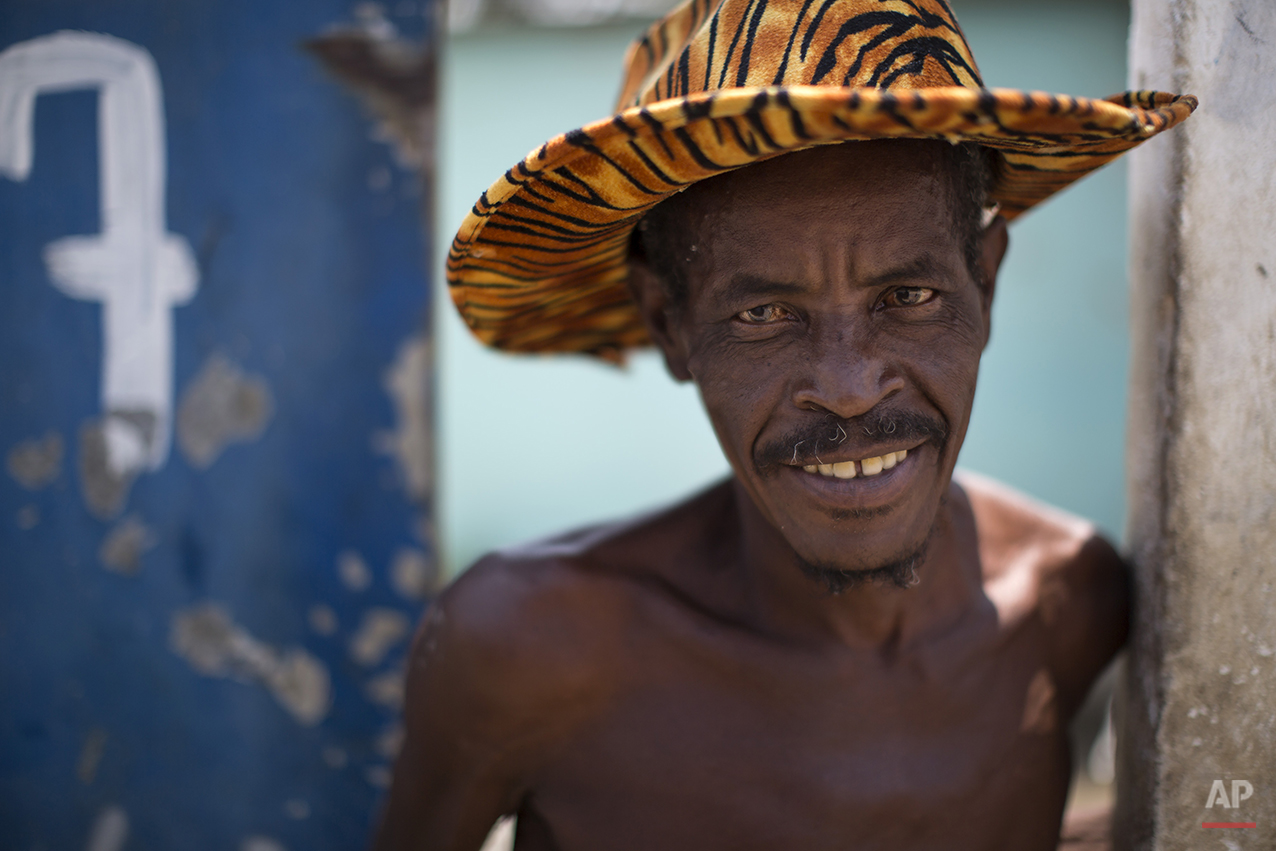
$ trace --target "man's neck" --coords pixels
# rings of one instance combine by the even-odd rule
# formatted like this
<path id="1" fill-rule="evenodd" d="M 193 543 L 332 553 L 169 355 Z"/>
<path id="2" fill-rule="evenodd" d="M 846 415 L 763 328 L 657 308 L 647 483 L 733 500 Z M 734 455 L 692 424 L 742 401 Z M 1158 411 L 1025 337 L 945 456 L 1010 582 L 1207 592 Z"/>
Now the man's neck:
<path id="1" fill-rule="evenodd" d="M 949 498 L 942 502 L 929 541 L 916 566 L 916 583 L 904 589 L 890 583 L 868 581 L 836 594 L 802 570 L 801 559 L 763 516 L 737 482 L 732 485 L 740 539 L 739 564 L 748 616 L 760 632 L 792 641 L 838 644 L 847 647 L 889 653 L 913 644 L 959 620 L 982 594 L 976 534 L 968 501 L 958 487 L 951 484 Z"/>

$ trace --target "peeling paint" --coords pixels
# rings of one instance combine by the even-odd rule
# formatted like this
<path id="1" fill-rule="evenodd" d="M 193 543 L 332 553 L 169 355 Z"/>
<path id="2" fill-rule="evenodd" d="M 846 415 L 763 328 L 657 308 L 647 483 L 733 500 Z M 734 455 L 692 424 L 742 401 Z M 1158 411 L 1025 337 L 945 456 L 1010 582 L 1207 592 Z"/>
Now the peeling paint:
<path id="1" fill-rule="evenodd" d="M 336 613 L 330 606 L 320 603 L 312 606 L 308 613 L 308 621 L 312 630 L 318 634 L 326 636 L 334 634 L 338 627 L 338 621 Z"/>
<path id="2" fill-rule="evenodd" d="M 113 528 L 108 534 L 99 548 L 98 555 L 103 564 L 108 570 L 128 576 L 136 575 L 140 568 L 142 555 L 155 547 L 157 543 L 156 537 L 148 527 L 135 517 L 128 517 Z"/>
<path id="3" fill-rule="evenodd" d="M 285 814 L 296 820 L 303 820 L 309 817 L 311 813 L 311 809 L 309 805 L 305 800 L 294 798 L 285 802 L 284 807 Z"/>
<path id="4" fill-rule="evenodd" d="M 76 773 L 79 780 L 86 785 L 91 785 L 95 779 L 97 771 L 105 750 L 105 745 L 108 737 L 105 731 L 99 728 L 94 728 L 87 734 L 78 759 Z"/>
<path id="5" fill-rule="evenodd" d="M 407 617 L 399 610 L 384 608 L 372 608 L 365 612 L 361 624 L 350 640 L 349 651 L 351 658 L 360 664 L 369 667 L 379 664 L 390 649 L 405 639 L 410 632 L 411 626 Z"/>
<path id="6" fill-rule="evenodd" d="M 412 529 L 413 533 L 418 540 L 432 545 L 435 540 L 435 531 L 433 519 L 429 513 L 422 513 L 417 516 L 412 525 Z"/>
<path id="7" fill-rule="evenodd" d="M 368 767 L 365 771 L 365 778 L 370 785 L 380 789 L 386 789 L 390 786 L 392 777 L 391 770 L 386 766 L 378 765 Z"/>
<path id="8" fill-rule="evenodd" d="M 386 759 L 392 761 L 397 758 L 402 746 L 405 734 L 402 724 L 396 722 L 385 729 L 377 738 L 374 744 L 376 752 Z"/>
<path id="9" fill-rule="evenodd" d="M 429 177 L 433 170 L 436 111 L 436 61 L 431 43 L 413 43 L 399 37 L 397 29 L 385 16 L 384 9 L 375 3 L 362 3 L 356 9 L 356 24 L 334 28 L 326 34 L 306 42 L 305 48 L 318 58 L 327 70 L 357 95 L 377 121 L 377 137 L 393 143 L 397 162 L 401 167 L 414 169 Z"/>
<path id="10" fill-rule="evenodd" d="M 401 669 L 397 669 L 377 675 L 368 680 L 365 684 L 365 694 L 372 703 L 397 711 L 402 709 L 405 693 L 405 672 Z"/>
<path id="11" fill-rule="evenodd" d="M 41 489 L 51 484 L 60 476 L 64 452 L 64 442 L 62 436 L 54 431 L 49 431 L 43 437 L 25 440 L 12 447 L 6 456 L 6 468 L 10 476 L 23 487 L 33 491 Z"/>
<path id="12" fill-rule="evenodd" d="M 390 188 L 392 180 L 392 176 L 390 171 L 387 167 L 379 166 L 370 171 L 367 180 L 368 188 L 373 191 L 382 192 Z"/>
<path id="13" fill-rule="evenodd" d="M 349 591 L 362 592 L 370 586 L 372 579 L 371 572 L 362 556 L 353 550 L 345 550 L 338 554 L 336 564 L 338 575 L 343 584 Z"/>
<path id="14" fill-rule="evenodd" d="M 423 599 L 437 589 L 439 573 L 435 562 L 422 551 L 410 548 L 403 548 L 396 552 L 391 565 L 391 584 L 395 591 L 403 597 L 414 601 Z"/>
<path id="15" fill-rule="evenodd" d="M 374 438 L 374 449 L 383 454 L 391 455 L 396 461 L 409 497 L 419 503 L 428 498 L 433 477 L 432 432 L 430 400 L 432 353 L 429 341 L 422 336 L 414 336 L 400 345 L 395 361 L 383 376 L 383 386 L 391 398 L 395 412 L 395 429 L 391 432 L 380 432 Z"/>
<path id="16" fill-rule="evenodd" d="M 23 531 L 29 531 L 39 524 L 41 516 L 38 506 L 32 504 L 28 504 L 19 509 L 16 515 L 15 522 L 18 528 Z"/>
<path id="17" fill-rule="evenodd" d="M 286 847 L 273 838 L 257 835 L 246 837 L 239 846 L 239 851 L 287 851 Z"/>
<path id="18" fill-rule="evenodd" d="M 149 412 L 115 412 L 105 417 L 91 419 L 82 424 L 79 433 L 79 468 L 81 492 L 87 508 L 98 519 L 112 519 L 122 512 L 132 485 L 143 466 L 155 427 L 155 416 Z"/>
<path id="19" fill-rule="evenodd" d="M 177 417 L 177 431 L 179 445 L 188 462 L 198 469 L 208 469 L 230 443 L 254 441 L 261 436 L 273 415 L 273 398 L 268 385 L 263 378 L 246 374 L 221 353 L 213 353 L 182 394 Z"/>
<path id="20" fill-rule="evenodd" d="M 329 767 L 335 770 L 344 768 L 348 763 L 348 755 L 344 749 L 336 746 L 325 746 L 321 752 L 321 756 L 325 764 Z"/>
<path id="21" fill-rule="evenodd" d="M 281 651 L 256 639 L 236 624 L 224 608 L 215 603 L 205 603 L 174 613 L 169 646 L 199 673 L 211 677 L 230 678 L 242 682 L 260 682 L 293 717 L 304 726 L 313 726 L 325 717 L 331 704 L 331 682 L 328 670 L 322 662 L 300 647 Z"/>
<path id="22" fill-rule="evenodd" d="M 109 805 L 101 809 L 94 820 L 86 846 L 86 851 L 121 851 L 128 837 L 129 829 L 129 817 L 125 810 L 117 805 Z"/>

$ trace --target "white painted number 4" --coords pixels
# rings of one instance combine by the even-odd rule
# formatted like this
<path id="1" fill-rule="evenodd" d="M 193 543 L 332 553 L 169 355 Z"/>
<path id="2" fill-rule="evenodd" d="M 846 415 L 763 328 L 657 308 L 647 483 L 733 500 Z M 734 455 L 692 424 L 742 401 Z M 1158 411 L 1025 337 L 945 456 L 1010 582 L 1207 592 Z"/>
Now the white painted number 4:
<path id="1" fill-rule="evenodd" d="M 199 278 L 187 239 L 167 232 L 165 201 L 166 163 L 165 134 L 159 75 L 150 53 L 137 45 L 107 35 L 65 31 L 23 42 L 0 52 L 0 172 L 14 181 L 24 181 L 30 173 L 34 152 L 32 119 L 35 99 L 39 94 L 84 89 L 99 90 L 98 138 L 100 170 L 101 234 L 60 238 L 45 247 L 44 258 L 52 284 L 70 297 L 103 302 L 102 402 L 107 461 L 115 475 L 122 477 L 163 467 L 168 455 L 172 429 L 172 307 L 191 300 Z"/>
<path id="2" fill-rule="evenodd" d="M 1241 802 L 1252 796 L 1253 790 L 1251 783 L 1245 780 L 1232 780 L 1231 785 L 1232 792 L 1230 800 L 1222 779 L 1216 779 L 1213 783 L 1206 806 L 1208 808 L 1213 808 L 1217 802 L 1224 808 L 1230 809 L 1239 807 Z"/>

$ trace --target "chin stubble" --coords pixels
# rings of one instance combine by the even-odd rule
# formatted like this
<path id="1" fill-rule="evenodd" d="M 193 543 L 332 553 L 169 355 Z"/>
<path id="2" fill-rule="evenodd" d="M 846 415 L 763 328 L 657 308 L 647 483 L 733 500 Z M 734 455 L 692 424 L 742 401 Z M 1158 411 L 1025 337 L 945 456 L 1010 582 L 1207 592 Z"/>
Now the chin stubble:
<path id="1" fill-rule="evenodd" d="M 930 540 L 929 534 L 922 544 L 909 553 L 879 566 L 860 570 L 850 570 L 813 563 L 799 557 L 799 567 L 808 578 L 822 585 L 829 595 L 836 596 L 869 583 L 906 589 L 916 586 L 920 581 L 917 570 L 924 559 Z"/>

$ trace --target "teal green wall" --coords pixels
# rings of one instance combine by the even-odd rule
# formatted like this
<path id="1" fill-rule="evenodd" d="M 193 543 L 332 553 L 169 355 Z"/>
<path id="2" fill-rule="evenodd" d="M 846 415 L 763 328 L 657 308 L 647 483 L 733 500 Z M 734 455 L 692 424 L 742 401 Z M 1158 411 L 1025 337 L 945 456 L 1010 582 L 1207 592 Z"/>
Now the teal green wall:
<path id="1" fill-rule="evenodd" d="M 438 523 L 448 569 L 454 573 L 491 548 L 670 502 L 726 473 L 726 466 L 691 387 L 674 385 L 654 356 L 640 353 L 624 371 L 572 357 L 511 357 L 482 349 L 448 306 L 435 312 L 440 375 Z M 1015 225 L 994 311 L 993 340 L 985 356 L 974 419 L 960 463 L 1094 520 L 1115 535 L 1120 533 L 1124 508 L 1123 467 L 1127 334 L 1124 165 L 1120 163 L 1081 183 Z M 452 38 L 445 66 L 439 205 L 438 257 L 475 198 L 496 178 L 542 140 L 608 114 L 618 85 L 621 54 L 641 24 L 578 30 L 491 29 Z M 1124 89 L 1128 9 L 1120 2 L 958 2 L 954 4 L 988 84 L 1101 97 Z"/>

